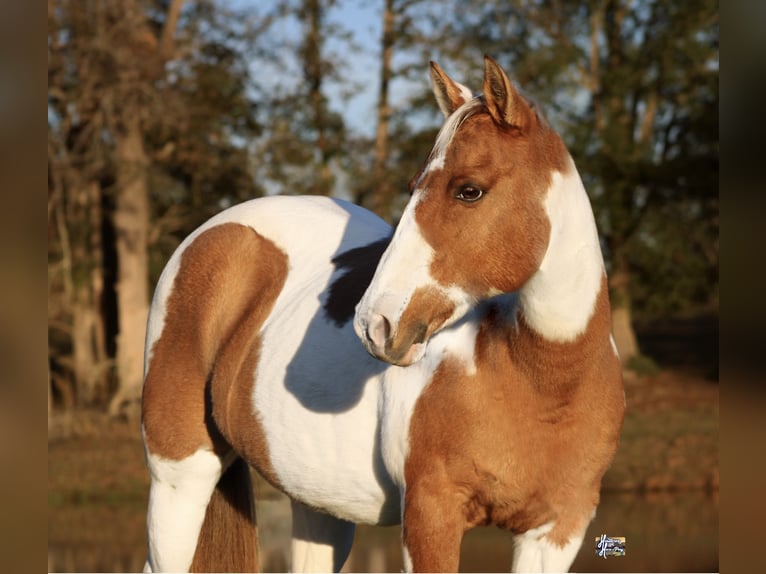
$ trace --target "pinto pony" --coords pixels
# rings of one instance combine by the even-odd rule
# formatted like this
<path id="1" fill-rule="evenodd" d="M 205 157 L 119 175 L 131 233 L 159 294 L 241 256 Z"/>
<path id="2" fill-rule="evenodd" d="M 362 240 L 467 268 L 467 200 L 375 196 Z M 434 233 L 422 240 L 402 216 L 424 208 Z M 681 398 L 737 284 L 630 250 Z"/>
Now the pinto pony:
<path id="1" fill-rule="evenodd" d="M 148 516 L 149 555 L 145 571 L 257 570 L 256 532 L 248 465 L 292 500 L 292 570 L 340 570 L 350 550 L 355 523 L 402 524 L 403 563 L 409 571 L 456 571 L 463 532 L 477 525 L 494 524 L 513 533 L 513 571 L 561 571 L 569 569 L 597 506 L 601 479 L 615 452 L 625 407 L 620 364 L 611 335 L 606 276 L 592 211 L 579 175 L 561 139 L 520 94 L 493 60 L 486 58 L 483 94 L 476 96 L 431 64 L 435 98 L 447 119 L 424 166 L 409 184 L 412 195 L 395 233 L 372 213 L 342 201 L 315 197 L 271 197 L 249 201 L 218 214 L 192 233 L 177 249 L 159 280 L 148 321 L 142 427 L 151 482 Z"/>

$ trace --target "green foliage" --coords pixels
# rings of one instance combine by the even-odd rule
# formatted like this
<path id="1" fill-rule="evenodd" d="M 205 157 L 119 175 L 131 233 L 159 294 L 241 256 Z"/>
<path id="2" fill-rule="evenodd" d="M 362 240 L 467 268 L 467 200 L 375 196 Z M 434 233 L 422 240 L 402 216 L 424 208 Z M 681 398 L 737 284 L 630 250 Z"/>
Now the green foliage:
<path id="1" fill-rule="evenodd" d="M 338 109 L 331 106 L 327 96 L 328 84 L 342 83 L 347 96 L 355 91 L 353 78 L 343 77 L 340 68 L 340 56 L 329 48 L 331 41 L 339 43 L 350 52 L 355 48 L 350 44 L 348 31 L 328 21 L 328 12 L 338 3 L 334 0 L 282 0 L 275 4 L 274 11 L 276 26 L 264 38 L 274 46 L 269 52 L 279 76 L 272 80 L 272 89 L 262 94 L 260 115 L 267 129 L 256 143 L 254 153 L 259 175 L 271 193 L 335 195 L 338 189 L 341 166 L 349 153 L 345 121 Z M 301 32 L 295 36 L 285 36 L 284 29 L 293 26 Z"/>
<path id="2" fill-rule="evenodd" d="M 264 191 L 255 180 L 248 143 L 262 132 L 253 95 L 257 90 L 251 74 L 250 61 L 256 51 L 256 43 L 264 23 L 252 20 L 250 13 L 239 9 L 225 8 L 213 2 L 193 2 L 184 14 L 179 31 L 180 57 L 173 61 L 166 76 L 157 88 L 163 101 L 163 112 L 154 117 L 147 129 L 146 144 L 152 154 L 151 179 L 152 206 L 155 212 L 156 244 L 152 251 L 156 262 L 152 280 L 156 280 L 156 273 L 179 242 L 198 225 L 226 206 L 262 195 Z"/>

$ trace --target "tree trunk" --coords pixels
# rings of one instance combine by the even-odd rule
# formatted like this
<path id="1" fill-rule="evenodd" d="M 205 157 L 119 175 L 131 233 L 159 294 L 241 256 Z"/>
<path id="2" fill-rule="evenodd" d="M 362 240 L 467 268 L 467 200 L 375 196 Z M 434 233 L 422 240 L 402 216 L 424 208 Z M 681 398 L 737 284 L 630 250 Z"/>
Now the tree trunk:
<path id="1" fill-rule="evenodd" d="M 393 7 L 393 0 L 386 0 L 383 17 L 383 28 L 381 46 L 382 50 L 381 57 L 380 88 L 377 108 L 377 122 L 375 152 L 375 162 L 373 172 L 373 193 L 372 210 L 382 217 L 389 215 L 392 192 L 386 170 L 389 156 L 388 141 L 390 113 L 389 98 L 389 83 L 392 75 L 393 33 L 394 16 Z"/>
<path id="2" fill-rule="evenodd" d="M 148 174 L 148 161 L 144 147 L 138 110 L 133 107 L 124 110 L 122 133 L 117 134 L 116 148 L 117 170 L 117 185 L 114 220 L 118 263 L 118 276 L 116 289 L 118 305 L 118 327 L 116 363 L 119 385 L 109 407 L 110 414 L 117 414 L 126 407 L 136 406 L 140 398 L 143 378 L 143 350 L 149 303 L 147 242 L 149 221 Z"/>
<path id="3" fill-rule="evenodd" d="M 112 416 L 126 411 L 129 415 L 138 414 L 143 381 L 143 355 L 149 306 L 148 263 L 148 243 L 150 215 L 148 168 L 149 162 L 144 146 L 141 117 L 143 111 L 142 104 L 129 96 L 121 106 L 115 120 L 116 190 L 114 222 L 118 277 L 116 286 L 118 331 L 116 364 L 118 379 L 118 389 L 109 406 L 109 412 Z M 173 56 L 175 31 L 184 0 L 172 0 L 167 8 L 164 26 L 158 39 L 154 38 L 149 44 L 154 51 L 146 55 L 149 61 L 134 69 L 135 60 L 128 58 L 127 62 L 126 77 L 150 84 L 156 81 L 163 75 L 165 62 Z M 140 49 L 146 43 L 141 34 L 152 34 L 137 2 L 125 3 L 126 13 L 135 17 L 136 47 Z"/>
<path id="4" fill-rule="evenodd" d="M 307 21 L 307 31 L 303 51 L 303 58 L 304 76 L 309 89 L 309 99 L 312 109 L 314 128 L 316 132 L 317 164 L 317 177 L 312 188 L 312 193 L 320 195 L 332 195 L 334 179 L 330 165 L 330 144 L 328 130 L 327 104 L 322 89 L 325 71 L 322 56 L 323 11 L 324 7 L 319 0 L 306 0 L 303 6 Z"/>
<path id="5" fill-rule="evenodd" d="M 105 399 L 107 390 L 106 385 L 105 368 L 106 352 L 101 300 L 103 289 L 103 271 L 100 188 L 97 181 L 91 181 L 79 188 L 83 200 L 78 208 L 79 220 L 73 223 L 86 232 L 78 237 L 78 244 L 75 252 L 80 270 L 73 281 L 73 322 L 72 327 L 73 369 L 77 390 L 77 399 L 79 406 L 90 406 Z"/>
<path id="6" fill-rule="evenodd" d="M 611 90 L 609 78 L 622 67 L 623 51 L 621 31 L 626 8 L 613 0 L 591 4 L 589 16 L 589 51 L 586 84 L 590 92 L 597 137 L 604 148 L 602 154 L 614 157 L 625 157 L 624 148 L 631 139 L 628 122 L 629 116 L 619 90 Z M 614 186 L 612 182 L 607 181 L 603 184 L 609 189 L 607 201 L 609 216 L 612 221 L 612 235 L 608 238 L 612 254 L 612 270 L 609 277 L 611 305 L 612 333 L 623 365 L 627 364 L 640 353 L 632 321 L 632 303 L 630 293 L 630 267 L 624 252 L 624 228 L 630 215 L 633 195 L 623 187 Z M 622 137 L 615 137 L 617 127 L 622 129 Z"/>
<path id="7" fill-rule="evenodd" d="M 73 321 L 71 338 L 73 349 L 73 370 L 77 392 L 77 406 L 91 406 L 103 398 L 99 382 L 98 362 L 95 356 L 94 334 L 97 327 L 98 313 L 93 307 L 90 300 L 90 290 L 87 284 L 77 285 L 75 296 L 76 301 L 73 311 Z"/>
<path id="8" fill-rule="evenodd" d="M 631 306 L 630 287 L 630 269 L 623 257 L 615 256 L 613 269 L 609 277 L 611 304 L 612 332 L 620 357 L 621 363 L 625 365 L 640 353 L 639 347 L 633 326 Z"/>

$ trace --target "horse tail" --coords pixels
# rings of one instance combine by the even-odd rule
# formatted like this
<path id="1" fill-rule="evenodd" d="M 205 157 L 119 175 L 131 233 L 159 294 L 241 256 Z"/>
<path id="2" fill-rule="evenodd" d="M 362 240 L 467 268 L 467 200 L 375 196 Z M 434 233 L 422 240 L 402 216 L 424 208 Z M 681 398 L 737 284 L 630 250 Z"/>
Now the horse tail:
<path id="1" fill-rule="evenodd" d="M 221 476 L 208 505 L 190 570 L 192 572 L 258 572 L 258 540 L 253 491 L 248 463 L 238 457 Z"/>

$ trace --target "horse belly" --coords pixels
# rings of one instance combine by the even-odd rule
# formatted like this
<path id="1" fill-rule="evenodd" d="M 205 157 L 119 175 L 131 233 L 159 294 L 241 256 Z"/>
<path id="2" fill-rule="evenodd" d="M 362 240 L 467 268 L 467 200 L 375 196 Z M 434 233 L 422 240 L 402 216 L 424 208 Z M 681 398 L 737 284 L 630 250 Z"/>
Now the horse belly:
<path id="1" fill-rule="evenodd" d="M 312 313 L 305 312 L 317 298 L 300 297 L 274 315 L 281 319 L 263 330 L 261 360 L 257 368 L 253 400 L 264 429 L 270 461 L 280 487 L 293 498 L 347 520 L 374 524 L 398 521 L 398 501 L 393 484 L 383 466 L 379 447 L 378 416 L 379 374 L 383 365 L 369 358 L 350 327 L 338 329 L 326 323 L 319 308 Z M 310 316 L 308 323 L 301 326 L 297 316 Z"/>

